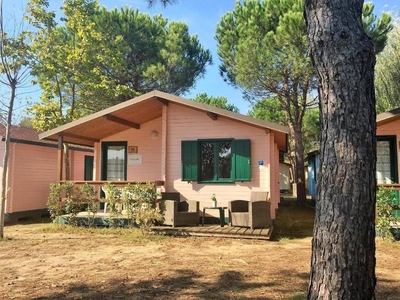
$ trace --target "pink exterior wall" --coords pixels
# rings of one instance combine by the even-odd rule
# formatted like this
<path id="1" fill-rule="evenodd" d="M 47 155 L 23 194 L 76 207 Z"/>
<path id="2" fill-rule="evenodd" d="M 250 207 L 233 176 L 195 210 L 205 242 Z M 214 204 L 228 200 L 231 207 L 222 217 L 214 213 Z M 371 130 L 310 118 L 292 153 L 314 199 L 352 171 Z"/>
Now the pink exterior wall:
<path id="1" fill-rule="evenodd" d="M 397 155 L 398 169 L 400 173 L 400 120 L 395 120 L 395 121 L 381 125 L 377 126 L 377 136 L 396 136 L 396 143 Z M 398 178 L 400 178 L 400 174 L 398 174 Z"/>
<path id="2" fill-rule="evenodd" d="M 56 181 L 57 169 L 57 149 L 53 148 L 36 146 L 32 145 L 11 143 L 11 153 L 9 163 L 8 184 L 10 190 L 6 208 L 8 212 L 12 212 L 25 211 L 46 208 L 46 203 L 49 192 L 49 184 Z"/>
<path id="3" fill-rule="evenodd" d="M 142 124 L 140 129 L 128 129 L 117 134 L 110 136 L 101 142 L 112 141 L 127 141 L 128 146 L 138 146 L 138 153 L 133 155 L 141 155 L 142 159 L 142 165 L 135 165 L 127 164 L 127 179 L 130 181 L 138 181 L 161 180 L 161 139 L 162 133 L 161 123 L 162 119 L 158 118 L 149 122 Z M 95 150 L 96 150 L 95 163 L 95 168 L 96 180 L 100 180 L 101 176 L 101 154 L 101 143 L 97 143 Z M 151 138 L 151 133 L 155 129 L 158 133 L 158 138 Z M 128 162 L 129 160 L 129 154 L 128 152 Z"/>
<path id="4" fill-rule="evenodd" d="M 71 177 L 75 180 L 80 181 L 84 180 L 84 175 L 85 167 L 84 163 L 85 159 L 85 156 L 93 156 L 93 153 L 89 152 L 79 151 L 70 151 L 70 172 Z"/>
<path id="5" fill-rule="evenodd" d="M 18 143 L 11 143 L 7 184 L 10 188 L 6 205 L 6 213 L 10 213 L 40 209 L 47 209 L 46 203 L 49 193 L 49 184 L 57 182 L 57 148 Z M 75 167 L 70 168 L 74 170 L 73 177 L 76 180 L 83 180 L 83 168 L 84 164 L 83 155 L 94 155 L 91 153 L 85 152 L 71 151 L 71 157 Z M 4 148 L 4 143 L 0 143 L 2 148 Z"/>
<path id="6" fill-rule="evenodd" d="M 210 196 L 215 192 L 219 206 L 228 206 L 228 201 L 238 199 L 250 199 L 250 191 L 269 191 L 271 204 L 272 217 L 275 218 L 275 213 L 279 200 L 279 153 L 277 147 L 273 142 L 273 134 L 268 134 L 263 130 L 243 123 L 235 122 L 226 118 L 220 117 L 215 121 L 210 118 L 203 112 L 191 109 L 187 107 L 171 103 L 167 108 L 166 124 L 167 122 L 167 136 L 166 141 L 167 159 L 166 178 L 165 187 L 166 191 L 179 191 L 184 199 L 192 199 L 200 201 L 200 206 L 211 206 Z M 196 182 L 189 183 L 185 181 L 181 181 L 181 140 L 190 140 L 203 139 L 206 138 L 224 138 L 247 139 L 251 140 L 252 182 L 237 182 L 229 184 L 200 184 Z M 258 163 L 259 160 L 264 160 L 264 168 L 259 170 Z"/>

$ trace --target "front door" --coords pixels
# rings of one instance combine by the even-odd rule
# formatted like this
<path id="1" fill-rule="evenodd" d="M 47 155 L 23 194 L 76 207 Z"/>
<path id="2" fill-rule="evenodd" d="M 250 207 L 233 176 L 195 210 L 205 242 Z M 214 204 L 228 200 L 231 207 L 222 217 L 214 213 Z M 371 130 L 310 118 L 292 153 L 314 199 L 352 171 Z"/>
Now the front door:
<path id="1" fill-rule="evenodd" d="M 109 181 L 123 181 L 127 180 L 126 172 L 127 164 L 127 142 L 102 142 L 102 170 L 101 179 Z"/>

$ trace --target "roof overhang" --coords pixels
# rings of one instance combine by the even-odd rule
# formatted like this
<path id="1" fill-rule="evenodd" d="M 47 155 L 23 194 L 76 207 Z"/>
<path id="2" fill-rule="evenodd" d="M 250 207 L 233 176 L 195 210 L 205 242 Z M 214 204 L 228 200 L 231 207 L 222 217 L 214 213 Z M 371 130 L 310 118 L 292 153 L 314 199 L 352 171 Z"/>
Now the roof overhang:
<path id="1" fill-rule="evenodd" d="M 280 150 L 286 151 L 287 147 L 287 143 L 288 127 L 254 118 L 222 109 L 155 90 L 114 106 L 95 113 L 77 120 L 40 134 L 38 138 L 43 139 L 58 141 L 61 136 L 64 142 L 87 146 L 92 146 L 96 143 L 107 137 L 130 128 L 140 130 L 141 124 L 145 123 L 162 116 L 163 106 L 168 106 L 170 102 L 188 107 L 205 112 L 212 120 L 216 120 L 220 117 L 228 118 L 240 122 L 263 129 L 267 133 L 274 132 L 275 140 Z"/>
<path id="2" fill-rule="evenodd" d="M 385 124 L 400 119 L 400 108 L 397 108 L 390 111 L 382 113 L 377 115 L 376 122 L 377 120 L 377 126 Z"/>

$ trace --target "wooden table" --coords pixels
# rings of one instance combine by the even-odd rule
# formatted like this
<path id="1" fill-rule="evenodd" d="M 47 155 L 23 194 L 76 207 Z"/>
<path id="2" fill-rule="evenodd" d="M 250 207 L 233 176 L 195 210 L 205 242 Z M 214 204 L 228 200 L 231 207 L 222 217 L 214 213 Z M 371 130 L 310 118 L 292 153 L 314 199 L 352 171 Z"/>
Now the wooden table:
<path id="1" fill-rule="evenodd" d="M 224 227 L 225 223 L 225 215 L 224 210 L 228 208 L 226 207 L 203 207 L 202 224 L 202 226 L 204 226 L 205 212 L 208 209 L 217 209 L 219 210 L 220 220 L 221 227 Z"/>

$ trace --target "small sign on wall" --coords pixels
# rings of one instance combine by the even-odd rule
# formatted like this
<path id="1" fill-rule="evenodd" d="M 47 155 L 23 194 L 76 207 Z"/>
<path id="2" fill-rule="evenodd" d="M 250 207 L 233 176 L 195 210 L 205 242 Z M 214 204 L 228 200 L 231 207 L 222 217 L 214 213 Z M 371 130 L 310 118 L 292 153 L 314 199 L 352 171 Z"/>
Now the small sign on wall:
<path id="1" fill-rule="evenodd" d="M 258 164 L 259 169 L 264 169 L 264 160 L 260 160 L 259 159 Z"/>
<path id="2" fill-rule="evenodd" d="M 129 146 L 128 149 L 128 153 L 138 153 L 138 146 Z"/>
<path id="3" fill-rule="evenodd" d="M 138 154 L 131 154 L 129 155 L 128 156 L 128 164 L 131 165 L 142 165 L 142 155 Z"/>

